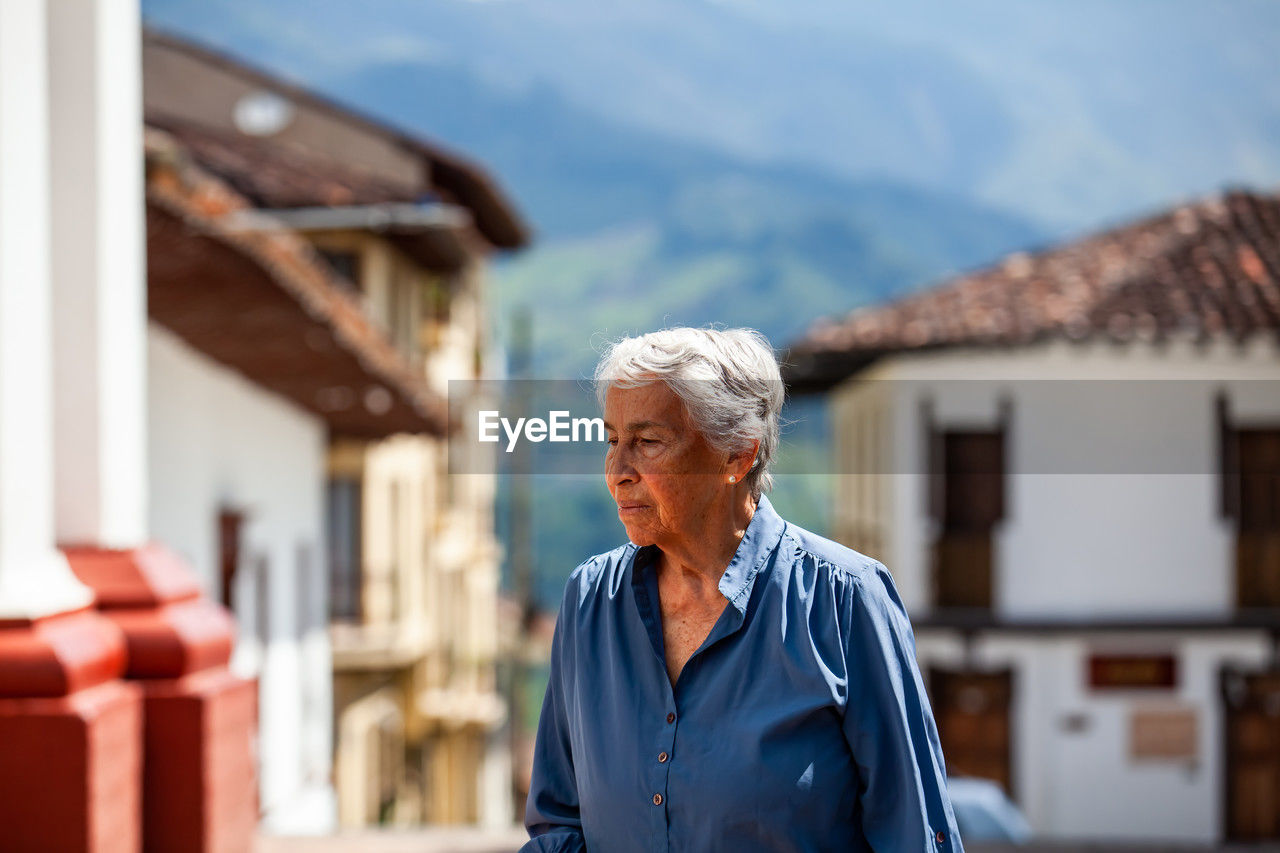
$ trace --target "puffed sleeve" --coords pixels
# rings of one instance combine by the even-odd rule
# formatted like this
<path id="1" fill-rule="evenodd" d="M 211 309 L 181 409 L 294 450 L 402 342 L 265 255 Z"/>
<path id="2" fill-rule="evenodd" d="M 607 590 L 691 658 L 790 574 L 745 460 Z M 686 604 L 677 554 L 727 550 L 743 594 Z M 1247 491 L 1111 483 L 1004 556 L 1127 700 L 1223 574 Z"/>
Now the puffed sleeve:
<path id="1" fill-rule="evenodd" d="M 937 728 L 916 662 L 914 635 L 904 607 L 886 568 L 879 564 L 853 579 L 846 589 L 850 599 L 842 615 L 845 652 L 848 668 L 848 696 L 843 728 L 859 774 L 859 794 L 863 834 L 875 851 L 963 851 L 946 785 L 945 767 Z"/>
<path id="2" fill-rule="evenodd" d="M 585 853 L 586 848 L 581 826 L 576 777 L 570 741 L 565 692 L 566 665 L 565 650 L 573 646 L 571 611 L 576 597 L 570 593 L 577 578 L 576 571 L 569 582 L 553 636 L 549 679 L 540 716 L 533 758 L 530 789 L 526 806 L 525 823 L 531 839 L 521 849 L 520 853 Z"/>

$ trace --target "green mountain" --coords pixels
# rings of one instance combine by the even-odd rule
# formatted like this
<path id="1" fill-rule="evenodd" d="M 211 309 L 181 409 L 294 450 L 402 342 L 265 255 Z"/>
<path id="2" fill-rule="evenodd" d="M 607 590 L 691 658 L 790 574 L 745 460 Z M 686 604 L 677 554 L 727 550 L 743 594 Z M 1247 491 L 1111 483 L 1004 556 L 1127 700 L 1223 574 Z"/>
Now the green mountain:
<path id="1" fill-rule="evenodd" d="M 322 76 L 302 82 L 375 115 L 453 146 L 484 163 L 510 192 L 538 234 L 533 248 L 498 264 L 490 302 L 500 341 L 517 305 L 529 308 L 534 320 L 534 373 L 542 377 L 575 378 L 589 374 L 603 337 L 646 331 L 666 325 L 718 323 L 755 326 L 781 347 L 820 315 L 839 314 L 1043 240 L 1042 232 L 1022 217 L 997 211 L 952 194 L 888 181 L 855 180 L 796 165 L 764 163 L 597 115 L 571 102 L 548 85 L 506 87 L 464 66 L 416 60 L 332 64 Z M 554 606 L 566 574 L 584 557 L 613 548 L 624 539 L 610 499 L 598 477 L 543 476 L 532 483 L 539 601 Z M 785 434 L 779 471 L 818 471 L 824 447 L 820 406 L 804 400 L 787 414 L 801 421 Z M 818 530 L 825 529 L 828 491 L 821 476 L 781 475 L 773 501 L 790 519 Z M 274 46 L 286 52 L 293 41 L 283 37 Z"/>
<path id="2" fill-rule="evenodd" d="M 782 346 L 816 318 L 903 293 L 955 272 L 1229 183 L 1267 184 L 1280 180 L 1280 6 L 1254 0 L 1081 0 L 1054 4 L 1009 0 L 871 2 L 730 0 L 503 0 L 368 0 L 359 4 L 298 0 L 143 0 L 148 19 L 457 148 L 488 166 L 538 231 L 535 247 L 499 264 L 490 293 L 500 340 L 514 308 L 527 305 L 535 315 L 535 374 L 571 378 L 589 373 L 602 338 L 677 323 L 751 325 Z M 542 603 L 553 604 L 566 573 L 584 557 L 617 546 L 623 533 L 599 478 L 544 477 L 535 482 L 535 548 Z M 782 477 L 775 502 L 786 517 L 821 530 L 829 496 L 823 477 Z M 821 471 L 821 411 L 803 405 L 791 416 L 804 418 L 786 437 L 781 470 Z"/>
<path id="3" fill-rule="evenodd" d="M 430 64 L 397 63 L 370 67 L 326 81 L 325 90 L 351 102 L 376 103 L 379 114 L 467 151 L 500 175 L 540 234 L 533 249 L 500 266 L 495 303 L 500 329 L 514 305 L 526 305 L 534 312 L 536 369 L 542 376 L 577 377 L 590 369 L 599 338 L 675 324 L 716 322 L 757 327 L 781 346 L 820 315 L 842 313 L 1037 242 L 1041 234 L 1024 220 L 950 195 L 882 182 L 856 182 L 797 167 L 752 164 L 713 150 L 601 119 L 578 109 L 543 86 L 520 92 L 496 90 L 465 70 Z"/>

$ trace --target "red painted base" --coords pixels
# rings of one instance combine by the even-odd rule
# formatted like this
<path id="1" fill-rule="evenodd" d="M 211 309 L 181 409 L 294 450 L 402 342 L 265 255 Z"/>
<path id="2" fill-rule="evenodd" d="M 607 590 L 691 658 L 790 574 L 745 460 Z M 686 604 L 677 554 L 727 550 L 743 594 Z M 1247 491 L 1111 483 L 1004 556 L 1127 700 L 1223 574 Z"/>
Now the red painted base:
<path id="1" fill-rule="evenodd" d="M 251 851 L 258 812 L 253 736 L 256 726 L 257 684 L 231 675 L 224 667 L 177 679 L 140 683 L 144 686 L 146 715 L 144 793 L 146 805 L 144 823 L 147 851 Z"/>
<path id="2" fill-rule="evenodd" d="M 56 851 L 104 853 L 136 853 L 141 847 L 141 758 L 142 700 L 138 686 L 115 679 L 122 666 L 123 644 L 117 630 L 94 611 L 84 610 L 35 620 L 0 623 L 0 783 L 0 848 L 6 851 Z"/>
<path id="3" fill-rule="evenodd" d="M 126 676 L 144 689 L 145 723 L 143 793 L 143 833 L 145 850 L 201 853 L 250 851 L 258 816 L 256 769 L 253 741 L 257 726 L 256 683 L 232 675 L 227 668 L 235 625 L 226 609 L 202 596 L 193 572 L 178 555 L 156 543 L 126 551 L 74 546 L 62 549 L 78 578 L 97 592 L 99 609 L 122 631 L 127 648 Z"/>
<path id="4" fill-rule="evenodd" d="M 228 663 L 236 625 L 226 609 L 203 596 L 194 574 L 179 555 L 154 542 L 135 549 L 118 550 L 76 546 L 61 548 L 77 578 L 95 591 L 98 609 L 122 629 L 127 645 L 126 676 L 130 678 L 174 678 Z"/>

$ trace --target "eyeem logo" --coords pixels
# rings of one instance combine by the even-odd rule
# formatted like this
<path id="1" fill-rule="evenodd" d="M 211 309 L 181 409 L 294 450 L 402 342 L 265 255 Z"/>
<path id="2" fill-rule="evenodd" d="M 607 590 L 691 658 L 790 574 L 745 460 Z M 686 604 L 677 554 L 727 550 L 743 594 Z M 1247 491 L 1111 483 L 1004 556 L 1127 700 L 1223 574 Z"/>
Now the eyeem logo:
<path id="1" fill-rule="evenodd" d="M 509 419 L 501 416 L 497 410 L 483 410 L 478 413 L 478 442 L 495 443 L 501 439 L 498 433 L 499 426 L 508 438 L 505 451 L 509 453 L 513 451 L 522 434 L 525 440 L 536 443 L 546 440 L 553 442 L 606 441 L 606 430 L 602 418 L 571 418 L 568 410 L 556 410 L 549 412 L 549 418 L 518 418 L 513 425 Z"/>

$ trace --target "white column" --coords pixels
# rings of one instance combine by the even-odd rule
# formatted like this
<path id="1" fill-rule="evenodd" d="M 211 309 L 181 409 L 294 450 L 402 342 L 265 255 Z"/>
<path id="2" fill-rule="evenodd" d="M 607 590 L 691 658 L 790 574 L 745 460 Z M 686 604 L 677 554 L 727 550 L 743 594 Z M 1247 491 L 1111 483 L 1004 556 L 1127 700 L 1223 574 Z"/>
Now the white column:
<path id="1" fill-rule="evenodd" d="M 137 0 L 57 0 L 49 5 L 52 206 L 51 231 L 54 292 L 56 533 L 59 544 L 126 548 L 142 544 L 147 533 L 145 232 L 141 94 L 140 13 Z"/>
<path id="2" fill-rule="evenodd" d="M 60 552 L 55 549 L 53 520 L 51 287 L 49 272 L 49 178 L 45 0 L 3 0 L 0 4 L 0 618 L 35 618 L 83 606 L 93 601 L 90 591 L 75 579 Z"/>

